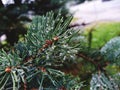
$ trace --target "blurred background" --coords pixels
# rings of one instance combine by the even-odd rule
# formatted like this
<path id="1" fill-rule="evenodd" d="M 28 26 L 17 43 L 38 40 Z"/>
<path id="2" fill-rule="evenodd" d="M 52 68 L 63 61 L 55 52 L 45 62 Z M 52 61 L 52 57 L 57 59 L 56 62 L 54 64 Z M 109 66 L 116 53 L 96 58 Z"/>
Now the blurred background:
<path id="1" fill-rule="evenodd" d="M 68 11 L 66 7 L 67 5 L 67 3 L 71 2 L 73 4 L 77 4 L 85 1 L 83 0 L 84 1 L 80 0 L 71 0 L 73 1 L 65 0 L 0 0 L 0 48 L 4 48 L 8 49 L 6 48 L 13 46 L 17 41 L 23 37 L 26 32 L 26 27 L 27 29 L 26 25 L 30 22 L 31 22 L 33 16 L 34 17 L 36 15 L 43 15 L 47 13 L 45 12 L 51 11 L 51 10 L 55 12 L 57 14 L 58 11 L 61 10 L 63 16 L 64 16 L 65 18 L 68 13 Z"/>

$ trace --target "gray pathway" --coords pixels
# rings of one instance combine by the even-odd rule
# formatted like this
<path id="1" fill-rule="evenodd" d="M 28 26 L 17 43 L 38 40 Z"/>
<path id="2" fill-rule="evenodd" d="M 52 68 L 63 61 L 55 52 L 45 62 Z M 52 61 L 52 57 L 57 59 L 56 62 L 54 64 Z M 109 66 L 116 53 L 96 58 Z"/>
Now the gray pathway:
<path id="1" fill-rule="evenodd" d="M 94 0 L 96 1 L 86 2 L 82 4 L 78 4 L 80 5 L 70 7 L 70 12 L 73 13 L 74 17 L 79 19 L 76 21 L 79 23 L 84 23 L 82 22 L 87 23 L 89 23 L 99 21 L 120 21 L 120 0 L 115 0 L 103 2 L 100 0 Z"/>

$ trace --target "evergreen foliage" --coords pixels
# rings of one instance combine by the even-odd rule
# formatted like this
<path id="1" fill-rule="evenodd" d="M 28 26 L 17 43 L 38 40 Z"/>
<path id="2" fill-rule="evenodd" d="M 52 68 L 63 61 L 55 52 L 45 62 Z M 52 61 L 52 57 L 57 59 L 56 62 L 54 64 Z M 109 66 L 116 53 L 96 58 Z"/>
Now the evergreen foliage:
<path id="1" fill-rule="evenodd" d="M 31 18 L 35 15 L 45 15 L 47 12 L 52 10 L 53 11 L 57 14 L 59 11 L 60 9 L 62 13 L 62 16 L 64 16 L 64 19 L 68 14 L 68 9 L 66 8 L 66 4 L 72 1 L 76 2 L 80 2 L 85 0 L 12 0 L 13 2 L 14 3 L 9 3 L 9 0 L 7 0 L 8 2 L 5 6 L 3 3 L 4 0 L 0 0 L 0 26 L 1 24 L 0 29 L 0 36 L 4 35 L 2 34 L 6 35 L 7 39 L 3 42 L 1 44 L 1 40 L 0 43 L 0 48 L 4 48 L 9 49 L 9 47 L 14 45 L 14 43 L 16 43 L 22 36 L 23 38 L 26 33 L 26 23 L 27 25 L 30 21 L 31 23 Z"/>
<path id="2" fill-rule="evenodd" d="M 5 6 L 2 1 L 3 0 L 0 0 L 0 26 L 1 24 L 0 31 L 0 35 L 1 37 L 4 33 L 6 35 L 7 39 L 6 38 L 5 43 L 1 43 L 0 41 L 0 48 L 6 48 L 7 46 L 7 50 L 10 46 L 13 46 L 15 42 L 16 43 L 20 38 L 21 35 L 23 37 L 26 33 L 26 29 L 25 25 L 29 23 L 30 21 L 31 23 L 31 17 L 32 19 L 33 15 L 45 15 L 47 12 L 52 10 L 57 13 L 61 8 L 61 10 L 63 15 L 64 15 L 65 17 L 68 12 L 66 8 L 65 9 L 65 4 L 69 1 L 67 0 L 13 0 L 14 4 L 13 2 L 12 4 L 8 2 Z"/>
<path id="3" fill-rule="evenodd" d="M 108 77 L 106 77 L 104 73 L 96 73 L 98 74 L 93 74 L 92 79 L 90 83 L 91 85 L 90 90 L 119 90 L 118 86 L 116 84 L 113 80 L 108 79 Z"/>
<path id="4" fill-rule="evenodd" d="M 103 58 L 104 56 L 104 63 L 107 62 L 107 66 L 111 67 L 112 66 L 117 69 L 118 66 L 118 70 L 116 71 L 111 71 L 114 70 L 114 69 L 109 70 L 110 72 L 109 71 L 108 73 L 106 67 L 101 73 L 101 71 L 96 74 L 93 74 L 92 77 L 90 84 L 91 85 L 90 89 L 93 90 L 118 90 L 120 89 L 119 80 L 120 82 L 120 78 L 119 69 L 120 71 L 119 67 L 120 63 L 119 65 L 120 61 L 119 62 L 120 58 L 119 56 L 120 56 L 119 44 L 120 46 L 120 37 L 116 37 L 114 38 L 109 41 L 101 48 L 100 52 L 102 56 Z M 114 72 L 114 73 L 110 75 L 110 73 L 111 72 L 113 72 Z"/>
<path id="5" fill-rule="evenodd" d="M 68 28 L 69 25 L 72 19 L 71 15 L 70 17 L 68 17 L 64 22 L 63 18 L 59 12 L 57 16 L 55 16 L 52 11 L 43 16 L 36 16 L 33 20 L 29 27 L 28 31 L 25 37 L 24 41 L 19 42 L 15 45 L 13 49 L 8 52 L 6 52 L 3 50 L 0 51 L 0 90 L 30 90 L 34 89 L 43 90 L 81 90 L 81 88 L 84 90 L 84 87 L 88 87 L 87 84 L 89 83 L 90 85 L 89 89 L 92 90 L 119 90 L 120 86 L 119 81 L 120 83 L 119 64 L 120 55 L 119 50 L 119 37 L 111 39 L 105 46 L 103 46 L 100 50 L 89 47 L 86 38 L 82 35 L 80 30 L 76 30 L 72 28 Z M 77 68 L 79 74 L 77 77 L 65 72 L 64 69 L 62 72 L 61 68 L 68 66 L 72 67 L 76 69 L 77 65 L 78 65 L 80 69 Z M 108 73 L 106 66 L 115 65 L 113 66 L 118 67 L 118 71 L 113 74 Z M 87 82 L 86 86 L 84 86 L 82 81 L 89 81 L 89 82 Z M 67 68 L 63 68 L 66 69 L 67 71 Z M 74 66 L 71 65 L 73 64 Z"/>
<path id="6" fill-rule="evenodd" d="M 55 69 L 56 68 L 61 66 L 66 62 L 72 62 L 77 58 L 76 55 L 78 52 L 80 45 L 80 43 L 73 45 L 71 44 L 72 38 L 78 36 L 78 31 L 73 31 L 73 29 L 67 29 L 68 26 L 72 18 L 73 17 L 69 17 L 66 21 L 63 22 L 63 19 L 60 14 L 54 19 L 54 14 L 50 12 L 46 14 L 46 16 L 36 16 L 30 26 L 29 30 L 25 38 L 24 42 L 20 42 L 16 44 L 14 49 L 7 53 L 3 50 L 1 51 L 0 60 L 0 90 L 29 90 L 33 88 L 39 88 L 39 90 L 43 89 L 46 90 L 62 90 L 66 89 L 73 90 L 79 88 L 83 85 L 79 82 L 79 78 L 75 78 L 71 76 L 67 75 L 59 70 Z"/>
<path id="7" fill-rule="evenodd" d="M 119 65 L 120 67 L 120 60 L 119 62 L 120 56 L 120 37 L 116 37 L 110 40 L 110 41 L 106 43 L 104 47 L 102 47 L 101 52 L 104 56 L 104 58 L 105 56 L 107 60 L 109 60 L 113 65 L 113 63 Z"/>

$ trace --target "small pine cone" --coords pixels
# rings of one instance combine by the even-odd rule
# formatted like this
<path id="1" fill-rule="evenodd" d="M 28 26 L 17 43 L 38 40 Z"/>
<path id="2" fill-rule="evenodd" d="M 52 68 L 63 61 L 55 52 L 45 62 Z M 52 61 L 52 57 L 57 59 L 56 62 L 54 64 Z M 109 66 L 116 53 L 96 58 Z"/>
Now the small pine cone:
<path id="1" fill-rule="evenodd" d="M 39 48 L 38 53 L 42 53 L 40 52 L 44 51 L 44 48 L 42 47 L 43 48 Z"/>
<path id="2" fill-rule="evenodd" d="M 53 38 L 54 41 L 58 41 L 59 40 L 59 36 L 58 38 L 57 36 Z"/>
<path id="3" fill-rule="evenodd" d="M 46 69 L 43 67 L 39 67 L 37 68 L 43 72 L 46 72 Z"/>
<path id="4" fill-rule="evenodd" d="M 58 89 L 59 90 L 68 90 L 63 86 Z"/>
<path id="5" fill-rule="evenodd" d="M 48 45 L 52 45 L 53 41 L 51 40 L 46 40 L 46 44 Z"/>
<path id="6" fill-rule="evenodd" d="M 11 69 L 12 68 L 9 67 L 5 68 L 5 72 L 8 73 L 12 72 L 11 71 Z"/>
<path id="7" fill-rule="evenodd" d="M 43 48 L 47 48 L 48 46 L 48 44 L 44 44 L 43 47 Z"/>
<path id="8" fill-rule="evenodd" d="M 33 88 L 30 90 L 39 90 L 37 88 Z"/>
<path id="9" fill-rule="evenodd" d="M 41 67 L 41 71 L 44 72 L 46 72 L 46 69 L 43 67 Z"/>

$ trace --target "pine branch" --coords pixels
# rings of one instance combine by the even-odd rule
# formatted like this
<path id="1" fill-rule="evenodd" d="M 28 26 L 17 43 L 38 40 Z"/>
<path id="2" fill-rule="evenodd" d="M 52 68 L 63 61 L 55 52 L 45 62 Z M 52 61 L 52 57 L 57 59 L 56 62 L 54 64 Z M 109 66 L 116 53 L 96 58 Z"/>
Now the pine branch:
<path id="1" fill-rule="evenodd" d="M 93 64 L 98 67 L 98 65 L 95 61 L 95 60 L 89 57 L 82 53 L 78 54 L 77 55 L 77 56 L 82 58 L 87 61 Z"/>
<path id="2" fill-rule="evenodd" d="M 29 90 L 32 88 L 41 88 L 39 89 L 46 88 L 59 88 L 64 87 L 68 89 L 73 88 L 75 88 L 75 85 L 73 85 L 76 81 L 80 86 L 81 84 L 76 80 L 72 80 L 75 82 L 74 83 L 70 82 L 74 77 L 68 76 L 67 76 L 62 72 L 52 67 L 61 63 L 61 64 L 65 62 L 75 60 L 76 53 L 78 52 L 80 45 L 81 44 L 76 44 L 78 45 L 74 46 L 71 44 L 72 40 L 72 38 L 78 36 L 78 31 L 76 32 L 71 29 L 67 29 L 67 28 L 70 23 L 73 17 L 69 17 L 66 21 L 63 22 L 62 16 L 61 18 L 59 14 L 58 15 L 54 20 L 54 14 L 51 12 L 46 14 L 46 16 L 39 16 L 34 18 L 32 23 L 26 36 L 24 42 L 20 42 L 16 44 L 14 50 L 12 50 L 7 54 L 4 50 L 1 52 L 0 59 L 0 67 L 4 66 L 4 67 L 0 69 L 2 71 L 3 71 L 0 75 L 1 76 L 0 80 L 7 78 L 9 79 L 4 83 L 3 80 L 0 84 L 0 88 L 8 88 L 12 87 L 13 90 L 23 88 L 23 90 Z M 10 87 L 5 84 L 11 83 Z M 10 78 L 7 77 L 10 75 Z M 23 85 L 20 84 L 22 83 Z"/>
<path id="3" fill-rule="evenodd" d="M 77 56 L 82 58 L 88 62 L 92 63 L 98 70 L 99 71 L 104 71 L 104 67 L 105 67 L 110 63 L 107 61 L 105 61 L 103 65 L 100 61 L 104 58 L 100 56 L 99 55 L 96 59 L 95 57 L 94 59 L 88 56 L 83 53 L 79 53 L 78 55 L 77 53 Z"/>

